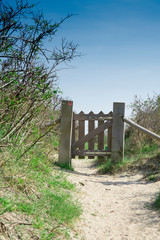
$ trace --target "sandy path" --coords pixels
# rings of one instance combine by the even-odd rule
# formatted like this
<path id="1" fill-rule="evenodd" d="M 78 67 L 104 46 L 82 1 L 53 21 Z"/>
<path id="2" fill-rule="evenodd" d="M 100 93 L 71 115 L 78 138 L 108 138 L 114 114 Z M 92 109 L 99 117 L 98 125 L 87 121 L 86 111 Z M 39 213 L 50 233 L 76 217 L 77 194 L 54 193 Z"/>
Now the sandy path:
<path id="1" fill-rule="evenodd" d="M 94 168 L 91 160 L 73 160 L 73 166 L 76 172 L 69 174 L 69 180 L 75 183 L 79 190 L 77 194 L 79 199 L 82 203 L 83 209 L 83 214 L 80 221 L 77 224 L 77 230 L 80 234 L 79 236 L 75 236 L 71 239 L 100 240 L 160 240 L 160 215 L 155 211 L 147 209 L 147 204 L 152 202 L 156 194 L 160 189 L 160 182 L 152 183 L 147 183 L 143 181 L 141 175 L 137 175 L 123 174 L 114 176 L 102 175 L 96 175 L 95 172 L 96 169 Z"/>

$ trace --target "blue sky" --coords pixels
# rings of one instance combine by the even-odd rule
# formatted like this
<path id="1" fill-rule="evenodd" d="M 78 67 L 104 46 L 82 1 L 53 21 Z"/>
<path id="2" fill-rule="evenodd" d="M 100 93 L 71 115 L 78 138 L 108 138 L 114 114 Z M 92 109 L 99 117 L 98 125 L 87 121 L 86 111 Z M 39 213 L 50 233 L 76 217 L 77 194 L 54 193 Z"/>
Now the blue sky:
<path id="1" fill-rule="evenodd" d="M 106 113 L 112 110 L 112 106 L 114 101 L 125 102 L 128 106 L 133 100 L 135 95 L 141 96 L 142 98 L 146 98 L 148 93 L 151 97 L 155 92 L 159 94 L 160 86 L 160 0 L 39 0 L 38 8 L 43 9 L 44 15 L 54 21 L 64 17 L 68 14 L 72 13 L 76 15 L 66 21 L 57 34 L 57 41 L 63 36 L 68 40 L 72 40 L 79 45 L 78 51 L 85 55 L 72 61 L 71 65 L 74 68 L 65 69 L 58 72 L 59 76 L 59 85 L 63 93 L 63 98 L 68 97 L 74 101 L 74 108 L 77 113 L 82 110 L 87 113 L 92 110 L 96 113 L 102 110 Z M 126 109 L 126 116 L 130 114 L 131 109 Z"/>

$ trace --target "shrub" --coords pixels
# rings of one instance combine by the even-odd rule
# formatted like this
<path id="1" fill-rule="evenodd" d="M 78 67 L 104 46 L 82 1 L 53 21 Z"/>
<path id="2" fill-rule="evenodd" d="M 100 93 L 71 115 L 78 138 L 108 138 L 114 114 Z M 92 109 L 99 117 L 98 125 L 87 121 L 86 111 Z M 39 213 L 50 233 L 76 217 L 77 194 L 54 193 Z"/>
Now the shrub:
<path id="1" fill-rule="evenodd" d="M 148 95 L 147 100 L 143 100 L 142 98 L 135 96 L 134 102 L 130 104 L 131 109 L 132 107 L 132 112 L 131 116 L 133 120 L 134 121 L 140 125 L 155 133 L 160 134 L 160 95 L 155 93 L 151 99 Z M 126 146 L 126 150 L 132 152 L 136 150 L 137 149 L 141 149 L 145 144 L 150 145 L 151 145 L 155 142 L 156 144 L 156 141 L 154 140 L 149 136 L 145 134 L 138 130 L 136 130 L 129 126 L 127 129 L 126 134 L 126 142 L 127 142 Z"/>

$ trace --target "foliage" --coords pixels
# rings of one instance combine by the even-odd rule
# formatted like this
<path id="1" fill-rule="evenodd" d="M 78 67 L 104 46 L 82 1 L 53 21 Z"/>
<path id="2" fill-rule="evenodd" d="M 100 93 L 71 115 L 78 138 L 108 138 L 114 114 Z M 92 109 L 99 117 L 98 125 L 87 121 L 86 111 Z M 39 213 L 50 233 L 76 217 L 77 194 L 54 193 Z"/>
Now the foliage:
<path id="1" fill-rule="evenodd" d="M 52 40 L 63 22 L 72 15 L 69 15 L 57 22 L 53 23 L 45 19 L 42 13 L 34 11 L 34 4 L 29 4 L 27 0 L 23 0 L 15 1 L 15 4 L 12 6 L 4 0 L 0 0 L 0 5 L 0 106 L 1 104 L 0 114 L 1 142 L 6 144 L 7 143 L 17 144 L 21 145 L 23 143 L 27 145 L 28 138 L 33 141 L 36 140 L 34 136 L 38 134 L 40 128 L 46 120 L 49 121 L 51 117 L 55 119 L 57 116 L 57 110 L 59 110 L 59 105 L 60 101 L 58 96 L 60 93 L 56 80 L 57 79 L 56 72 L 58 66 L 64 62 L 69 62 L 77 55 L 76 50 L 77 46 L 72 42 L 68 42 L 63 39 L 59 49 L 55 46 L 52 51 L 45 47 L 48 39 Z"/>
<path id="2" fill-rule="evenodd" d="M 79 204 L 73 197 L 74 185 L 68 182 L 64 176 L 53 163 L 55 158 L 59 140 L 58 133 L 59 128 L 53 124 L 60 114 L 61 92 L 57 84 L 57 76 L 56 72 L 61 64 L 69 62 L 78 55 L 76 51 L 77 47 L 72 41 L 68 42 L 63 38 L 59 48 L 54 45 L 52 50 L 46 48 L 48 41 L 52 41 L 63 22 L 73 15 L 68 15 L 59 21 L 54 23 L 44 17 L 43 13 L 35 10 L 35 4 L 29 4 L 28 0 L 15 0 L 12 5 L 8 2 L 4 0 L 0 0 L 0 106 L 1 104 L 0 113 L 0 225 L 5 214 L 16 214 L 23 219 L 27 219 L 30 225 L 30 229 L 24 229 L 25 226 L 16 224 L 11 228 L 15 233 L 15 239 L 54 239 L 62 235 L 62 239 L 68 239 L 68 229 L 73 221 L 80 215 L 81 211 Z M 29 232 L 29 236 L 23 235 L 23 231 Z"/>
<path id="3" fill-rule="evenodd" d="M 132 109 L 132 117 L 133 121 L 134 121 L 140 125 L 155 133 L 160 134 L 160 95 L 156 94 L 154 94 L 152 98 L 148 96 L 146 100 L 141 99 L 136 96 L 135 97 L 134 101 L 130 106 Z M 132 127 L 128 127 L 127 131 L 126 132 L 126 138 L 127 142 L 128 150 L 130 149 L 130 152 L 133 152 L 137 149 L 141 149 L 141 145 L 145 144 L 144 143 L 152 145 L 155 141 L 150 136 L 146 135 L 140 131 L 138 130 L 133 129 Z"/>
<path id="4" fill-rule="evenodd" d="M 129 166 L 131 164 L 136 160 L 133 158 L 129 158 L 125 157 L 123 161 L 113 162 L 112 162 L 110 158 L 107 158 L 102 161 L 99 163 L 98 172 L 103 174 L 107 173 L 112 174 L 114 174 L 118 172 L 126 170 Z"/>
<path id="5" fill-rule="evenodd" d="M 160 210 L 160 191 L 157 195 L 156 199 L 153 204 L 153 207 L 159 210 Z"/>
<path id="6" fill-rule="evenodd" d="M 0 203 L 0 216 L 6 213 L 12 213 L 23 214 L 33 228 L 31 233 L 38 239 L 53 239 L 49 236 L 57 237 L 61 234 L 65 240 L 65 233 L 67 231 L 67 225 L 71 226 L 71 223 L 77 218 L 78 218 L 81 212 L 81 208 L 78 202 L 73 197 L 72 193 L 75 189 L 75 186 L 66 180 L 65 174 L 57 170 L 59 169 L 53 166 L 53 156 L 49 155 L 49 156 L 45 153 L 46 149 L 41 147 L 35 147 L 26 154 L 26 157 L 20 161 L 16 161 L 19 150 L 17 149 L 8 149 L 5 153 L 1 153 L 1 162 L 0 175 L 1 189 L 5 189 L 5 196 L 1 190 Z M 22 229 L 19 229 L 19 234 L 26 230 Z M 2 165 L 2 158 L 3 160 L 5 154 L 5 160 Z"/>
<path id="7" fill-rule="evenodd" d="M 74 171 L 73 167 L 68 164 L 64 163 L 65 164 L 61 164 L 57 162 L 56 164 L 55 162 L 56 165 L 64 169 L 71 170 L 69 171 Z"/>
<path id="8" fill-rule="evenodd" d="M 112 162 L 110 158 L 107 158 L 100 162 L 99 163 L 99 173 L 108 173 L 113 174 L 118 172 L 127 171 L 140 171 L 144 175 L 146 179 L 151 180 L 158 180 L 160 176 L 160 152 L 159 145 L 155 144 L 156 145 L 150 145 L 144 144 L 140 150 L 135 151 L 135 154 L 125 151 L 125 156 L 123 161 L 116 162 Z"/>
<path id="9" fill-rule="evenodd" d="M 159 159 L 159 143 L 155 140 L 152 139 L 140 131 L 136 130 L 129 126 L 125 131 L 125 157 L 123 162 L 113 163 L 108 159 L 100 164 L 99 171 L 104 173 L 108 172 L 113 173 L 118 171 L 129 170 L 129 169 L 134 170 L 138 170 L 136 169 L 147 171 L 145 174 L 148 178 L 153 179 L 158 179 L 154 175 L 160 168 L 160 164 L 158 163 Z M 160 95 L 156 94 L 151 98 L 148 96 L 146 100 L 144 100 L 135 96 L 134 103 L 130 104 L 130 108 L 132 108 L 132 117 L 133 121 L 150 130 L 160 135 Z"/>

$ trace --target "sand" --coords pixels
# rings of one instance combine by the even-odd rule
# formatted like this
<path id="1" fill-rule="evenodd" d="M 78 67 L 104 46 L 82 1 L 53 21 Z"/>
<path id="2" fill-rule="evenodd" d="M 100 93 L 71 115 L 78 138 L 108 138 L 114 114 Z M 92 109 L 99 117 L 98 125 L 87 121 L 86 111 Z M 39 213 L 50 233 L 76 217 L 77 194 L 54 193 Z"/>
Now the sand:
<path id="1" fill-rule="evenodd" d="M 78 159 L 72 161 L 73 166 L 75 171 L 68 174 L 68 179 L 76 184 L 78 190 L 77 195 L 78 199 L 82 203 L 83 211 L 81 218 L 76 225 L 75 231 L 72 237 L 73 240 L 79 239 L 88 240 L 160 240 L 160 214 L 151 208 L 151 204 L 154 200 L 156 195 L 160 190 L 160 182 L 152 182 L 150 183 L 143 180 L 143 176 L 140 174 L 123 173 L 112 176 L 106 175 L 96 175 L 96 167 L 93 167 L 93 160 L 76 160 Z"/>

